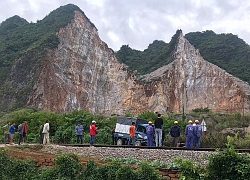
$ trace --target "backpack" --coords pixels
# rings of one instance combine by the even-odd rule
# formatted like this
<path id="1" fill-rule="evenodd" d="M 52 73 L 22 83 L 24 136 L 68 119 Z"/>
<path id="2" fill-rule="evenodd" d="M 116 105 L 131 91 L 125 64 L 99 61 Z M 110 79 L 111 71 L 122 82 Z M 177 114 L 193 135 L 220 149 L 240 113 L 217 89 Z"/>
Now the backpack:
<path id="1" fill-rule="evenodd" d="M 146 134 L 149 135 L 153 134 L 153 128 L 150 124 L 149 126 L 147 126 L 146 130 Z"/>

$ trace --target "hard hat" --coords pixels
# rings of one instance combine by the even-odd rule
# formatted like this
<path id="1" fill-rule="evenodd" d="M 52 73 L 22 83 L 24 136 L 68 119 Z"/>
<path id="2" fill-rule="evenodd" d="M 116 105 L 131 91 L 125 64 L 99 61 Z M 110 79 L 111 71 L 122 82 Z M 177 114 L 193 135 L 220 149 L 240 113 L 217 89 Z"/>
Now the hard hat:
<path id="1" fill-rule="evenodd" d="M 192 120 L 189 120 L 188 123 L 192 123 Z"/>
<path id="2" fill-rule="evenodd" d="M 93 120 L 92 123 L 96 123 L 97 122 Z"/>
<path id="3" fill-rule="evenodd" d="M 148 121 L 148 124 L 152 124 L 152 122 L 150 121 Z"/>
<path id="4" fill-rule="evenodd" d="M 174 121 L 174 124 L 178 124 L 178 121 Z"/>
<path id="5" fill-rule="evenodd" d="M 195 120 L 195 123 L 199 123 L 199 120 Z"/>

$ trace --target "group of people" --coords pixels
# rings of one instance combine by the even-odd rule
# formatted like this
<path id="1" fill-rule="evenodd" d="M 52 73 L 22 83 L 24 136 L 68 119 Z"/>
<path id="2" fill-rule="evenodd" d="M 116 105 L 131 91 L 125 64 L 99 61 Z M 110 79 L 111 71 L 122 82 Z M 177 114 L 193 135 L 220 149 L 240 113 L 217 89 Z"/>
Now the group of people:
<path id="1" fill-rule="evenodd" d="M 148 122 L 148 126 L 146 127 L 147 141 L 147 146 L 152 146 L 155 139 L 155 146 L 162 146 L 164 137 L 163 136 L 163 119 L 161 118 L 161 114 L 158 114 L 154 122 L 154 128 L 153 126 L 153 122 L 151 121 Z M 186 144 L 186 148 L 200 148 L 200 139 L 202 135 L 202 128 L 200 124 L 199 125 L 199 120 L 195 120 L 194 123 L 190 119 L 185 128 Z M 3 125 L 4 131 L 4 137 L 5 143 L 13 144 L 14 135 L 16 130 L 15 127 L 15 123 L 10 124 L 9 121 L 4 127 Z M 169 133 L 172 139 L 171 144 L 172 147 L 178 147 L 179 138 L 181 133 L 180 127 L 178 125 L 178 121 L 174 121 L 174 125 L 170 129 Z M 41 125 L 40 130 L 40 143 L 45 145 L 50 143 L 49 136 L 49 132 L 50 128 L 48 119 L 46 122 Z M 19 124 L 17 129 L 18 135 L 18 146 L 22 143 L 26 143 L 26 137 L 28 130 L 28 126 L 26 121 Z M 96 121 L 92 121 L 89 127 L 90 141 L 90 146 L 93 146 L 97 132 Z M 79 121 L 75 128 L 76 134 L 76 143 L 83 143 L 83 136 L 84 128 Z M 132 123 L 129 129 L 130 139 L 129 137 L 128 145 L 135 145 L 136 136 L 135 129 L 136 131 L 135 122 Z"/>
<path id="2" fill-rule="evenodd" d="M 15 124 L 13 121 L 12 125 L 10 122 L 7 122 L 7 124 L 3 126 L 4 132 L 4 140 L 5 144 L 8 144 L 13 145 L 14 143 L 14 137 L 16 130 Z M 26 121 L 21 121 L 23 122 L 19 124 L 17 129 L 18 135 L 18 145 L 20 145 L 22 143 L 26 143 L 26 135 L 28 131 L 28 126 Z"/>
<path id="3" fill-rule="evenodd" d="M 5 144 L 8 144 L 13 145 L 14 143 L 14 136 L 16 131 L 18 134 L 18 145 L 20 145 L 26 143 L 27 139 L 27 135 L 28 129 L 27 121 L 23 121 L 16 127 L 16 125 L 13 121 L 12 125 L 10 122 L 7 122 L 7 124 L 3 126 L 4 132 L 4 140 Z M 44 122 L 40 128 L 40 143 L 43 144 L 49 144 L 49 121 L 47 120 L 45 124 Z"/>
<path id="4" fill-rule="evenodd" d="M 188 124 L 185 129 L 186 143 L 186 148 L 192 148 L 197 147 L 195 148 L 200 148 L 200 139 L 202 135 L 202 128 L 200 124 L 199 125 L 199 120 L 195 120 L 193 124 L 192 120 L 190 120 L 189 119 Z"/>
<path id="5" fill-rule="evenodd" d="M 200 139 L 202 135 L 202 128 L 200 124 L 199 125 L 199 120 L 195 120 L 193 124 L 193 121 L 191 120 L 189 120 L 188 123 L 185 128 L 185 135 L 186 139 L 185 146 L 187 148 L 200 148 Z M 178 121 L 175 121 L 173 126 L 171 128 L 169 134 L 171 135 L 172 139 L 172 144 L 171 142 L 172 147 L 177 147 L 178 145 L 180 134 L 180 128 L 178 125 Z"/>
<path id="6" fill-rule="evenodd" d="M 95 137 L 97 133 L 96 121 L 93 120 L 90 125 L 89 127 L 90 141 L 90 146 L 94 146 L 93 145 L 95 141 Z M 79 121 L 75 128 L 76 134 L 76 143 L 81 143 L 82 145 L 83 141 L 83 135 L 84 129 L 83 124 L 82 126 L 80 122 Z"/>
<path id="7" fill-rule="evenodd" d="M 163 144 L 164 138 L 163 123 L 163 119 L 161 117 L 161 113 L 160 115 L 158 112 L 157 117 L 154 122 L 154 127 L 152 126 L 153 122 L 151 121 L 148 122 L 148 126 L 146 127 L 147 141 L 147 146 L 151 147 L 152 145 L 153 147 L 153 141 L 155 137 L 155 146 L 158 147 L 162 146 Z"/>
<path id="8" fill-rule="evenodd" d="M 200 124 L 199 125 L 199 120 L 195 120 L 193 124 L 193 120 L 189 120 L 187 125 L 186 125 L 185 129 L 186 145 L 185 143 L 186 148 L 200 148 L 200 139 L 202 135 L 202 128 Z M 158 116 L 156 120 L 154 122 L 154 128 L 151 121 L 148 122 L 148 125 L 146 129 L 147 139 L 147 146 L 153 146 L 153 141 L 155 137 L 155 146 L 162 146 L 163 144 L 163 121 L 161 117 L 161 114 L 156 115 Z M 181 132 L 180 128 L 178 125 L 178 121 L 174 121 L 174 125 L 170 128 L 169 134 L 171 137 L 171 147 L 178 147 L 179 139 Z M 134 131 L 135 128 L 130 128 L 130 136 L 134 135 L 135 136 Z M 133 138 L 131 138 L 133 142 L 135 141 L 135 137 Z"/>
<path id="9" fill-rule="evenodd" d="M 162 146 L 163 144 L 164 135 L 163 128 L 163 119 L 161 117 L 161 113 L 160 115 L 158 112 L 157 117 L 154 122 L 154 127 L 151 125 L 153 124 L 151 120 L 150 122 L 149 120 L 148 125 L 146 128 L 147 140 L 147 145 L 149 146 L 153 146 L 153 141 L 155 137 L 155 145 L 158 146 Z M 136 128 L 135 126 L 135 122 L 132 122 L 132 123 L 129 129 L 129 133 L 130 137 L 128 143 L 128 145 L 135 145 L 136 134 L 135 133 Z"/>
<path id="10" fill-rule="evenodd" d="M 9 143 L 11 145 L 15 143 L 13 143 L 15 131 L 15 123 L 12 123 L 12 124 L 9 122 L 7 122 L 7 124 L 3 126 L 4 132 L 4 140 L 5 144 Z"/>

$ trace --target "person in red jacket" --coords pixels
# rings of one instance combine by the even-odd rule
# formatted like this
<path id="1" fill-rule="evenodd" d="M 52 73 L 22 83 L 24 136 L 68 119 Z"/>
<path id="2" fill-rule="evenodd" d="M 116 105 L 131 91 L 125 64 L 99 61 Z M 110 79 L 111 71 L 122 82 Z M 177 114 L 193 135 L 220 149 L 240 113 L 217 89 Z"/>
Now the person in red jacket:
<path id="1" fill-rule="evenodd" d="M 23 133 L 22 137 L 23 143 L 23 144 L 26 143 L 26 138 L 28 130 L 28 128 L 27 121 L 23 121 L 22 125 Z"/>
<path id="2" fill-rule="evenodd" d="M 92 121 L 92 123 L 91 123 L 89 128 L 90 138 L 90 146 L 93 146 L 95 140 L 95 136 L 97 133 L 96 121 Z"/>

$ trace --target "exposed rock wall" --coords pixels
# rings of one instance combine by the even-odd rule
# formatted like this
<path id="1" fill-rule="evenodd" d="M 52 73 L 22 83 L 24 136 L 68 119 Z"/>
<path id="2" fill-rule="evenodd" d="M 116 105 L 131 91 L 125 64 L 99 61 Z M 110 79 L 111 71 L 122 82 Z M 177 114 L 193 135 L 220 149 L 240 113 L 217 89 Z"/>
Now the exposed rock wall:
<path id="1" fill-rule="evenodd" d="M 29 97 L 27 105 L 58 112 L 67 112 L 73 109 L 86 109 L 93 113 L 118 114 L 123 114 L 127 112 L 135 113 L 135 114 L 146 111 L 154 111 L 163 112 L 167 111 L 182 112 L 183 108 L 187 112 L 195 108 L 207 107 L 216 111 L 239 112 L 248 112 L 250 107 L 248 97 L 250 90 L 249 86 L 243 82 L 227 73 L 218 67 L 204 60 L 196 49 L 181 35 L 179 39 L 179 43 L 176 48 L 175 59 L 172 63 L 142 77 L 139 81 L 127 70 L 127 66 L 121 63 L 115 58 L 114 53 L 99 37 L 96 29 L 80 12 L 76 11 L 74 18 L 68 26 L 60 30 L 57 34 L 60 41 L 58 48 L 49 52 L 45 61 L 38 80 L 33 89 Z"/>

